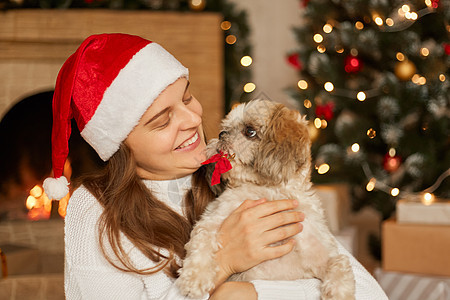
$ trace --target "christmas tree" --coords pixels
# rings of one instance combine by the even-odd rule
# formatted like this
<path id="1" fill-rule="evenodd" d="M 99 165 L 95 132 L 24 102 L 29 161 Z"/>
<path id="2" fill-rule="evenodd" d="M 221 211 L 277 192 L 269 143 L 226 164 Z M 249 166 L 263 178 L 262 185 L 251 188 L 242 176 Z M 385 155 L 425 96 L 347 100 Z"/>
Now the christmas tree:
<path id="1" fill-rule="evenodd" d="M 351 185 L 355 210 L 367 205 L 375 207 L 385 219 L 392 215 L 397 200 L 401 198 L 450 198 L 448 180 L 450 161 L 449 143 L 450 53 L 450 1 L 424 0 L 302 0 L 301 25 L 294 29 L 300 47 L 287 55 L 288 62 L 299 71 L 298 85 L 288 91 L 298 101 L 310 121 L 313 156 L 316 168 L 312 178 L 314 182 L 344 181 Z"/>

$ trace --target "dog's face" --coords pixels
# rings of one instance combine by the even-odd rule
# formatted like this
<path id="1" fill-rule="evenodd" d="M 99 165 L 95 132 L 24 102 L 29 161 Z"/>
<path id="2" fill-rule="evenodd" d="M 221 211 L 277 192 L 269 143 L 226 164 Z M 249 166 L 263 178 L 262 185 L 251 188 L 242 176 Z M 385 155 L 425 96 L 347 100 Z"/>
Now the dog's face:
<path id="1" fill-rule="evenodd" d="M 304 176 L 305 180 L 310 178 L 310 142 L 306 119 L 300 116 L 298 111 L 290 110 L 281 104 L 265 100 L 254 100 L 244 104 L 241 104 L 231 111 L 222 122 L 222 130 L 218 138 L 211 141 L 207 147 L 208 157 L 220 151 L 234 157 L 231 161 L 233 168 L 221 177 L 231 186 L 245 182 L 251 182 L 268 185 L 276 185 L 282 182 L 286 182 L 294 176 Z"/>

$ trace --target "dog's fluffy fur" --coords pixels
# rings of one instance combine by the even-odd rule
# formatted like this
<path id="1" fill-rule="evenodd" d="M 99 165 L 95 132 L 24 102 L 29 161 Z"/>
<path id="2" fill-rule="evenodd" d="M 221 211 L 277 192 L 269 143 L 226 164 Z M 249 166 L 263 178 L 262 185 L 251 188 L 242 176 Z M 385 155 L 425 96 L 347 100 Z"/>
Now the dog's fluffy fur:
<path id="1" fill-rule="evenodd" d="M 222 123 L 222 132 L 219 139 L 212 140 L 207 147 L 208 156 L 221 151 L 235 156 L 232 162 L 233 169 L 222 175 L 227 187 L 216 200 L 209 204 L 201 219 L 195 226 L 191 235 L 191 239 L 186 245 L 187 254 L 177 282 L 183 294 L 192 297 L 200 297 L 215 287 L 213 281 L 219 269 L 214 257 L 220 246 L 216 237 L 217 231 L 224 220 L 246 199 L 254 199 L 265 198 L 269 200 L 284 199 L 297 199 L 299 203 L 298 210 L 304 212 L 303 232 L 295 236 L 297 243 L 293 251 L 280 258 L 264 262 L 246 271 L 232 276 L 229 280 L 236 281 L 248 281 L 257 279 L 268 280 L 291 280 L 309 278 L 318 278 L 322 280 L 321 293 L 323 299 L 354 299 L 354 278 L 348 257 L 338 253 L 336 242 L 326 225 L 320 201 L 314 194 L 310 180 L 311 159 L 310 154 L 310 142 L 306 120 L 296 111 L 287 108 L 280 104 L 264 100 L 256 100 L 240 105 L 230 112 Z"/>

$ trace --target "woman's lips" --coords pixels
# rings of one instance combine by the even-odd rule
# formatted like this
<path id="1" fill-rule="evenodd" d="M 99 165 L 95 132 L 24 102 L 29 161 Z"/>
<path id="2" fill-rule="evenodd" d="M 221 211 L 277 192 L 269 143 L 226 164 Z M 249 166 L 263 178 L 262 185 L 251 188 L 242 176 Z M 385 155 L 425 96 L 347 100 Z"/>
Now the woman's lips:
<path id="1" fill-rule="evenodd" d="M 195 149 L 198 145 L 200 142 L 200 137 L 198 132 L 196 132 L 193 136 L 185 141 L 179 146 L 175 149 L 176 151 L 183 150 L 188 150 Z"/>

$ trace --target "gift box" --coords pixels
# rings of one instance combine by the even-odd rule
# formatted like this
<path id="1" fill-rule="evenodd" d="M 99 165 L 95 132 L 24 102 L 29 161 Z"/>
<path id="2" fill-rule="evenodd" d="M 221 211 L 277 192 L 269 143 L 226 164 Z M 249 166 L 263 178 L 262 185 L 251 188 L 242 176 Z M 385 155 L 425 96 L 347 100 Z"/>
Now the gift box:
<path id="1" fill-rule="evenodd" d="M 374 271 L 374 276 L 381 286 L 390 300 L 421 300 L 425 299 L 430 300 L 446 300 L 450 299 L 450 277 L 432 276 L 385 271 L 379 268 Z"/>
<path id="2" fill-rule="evenodd" d="M 336 234 L 345 228 L 349 224 L 350 206 L 350 197 L 349 186 L 346 184 L 330 184 L 328 185 L 316 185 L 315 187 L 316 195 L 320 198 L 323 207 L 326 220 L 331 231 Z"/>
<path id="3" fill-rule="evenodd" d="M 424 224 L 450 225 L 450 201 L 434 201 L 430 203 L 417 201 L 413 201 L 402 199 L 397 202 L 396 213 L 398 223 L 403 224 L 411 223 Z"/>
<path id="4" fill-rule="evenodd" d="M 436 225 L 408 224 L 401 224 L 392 219 L 383 222 L 382 227 L 382 265 L 384 270 L 411 273 L 418 273 L 430 275 L 450 276 L 450 226 Z"/>
<path id="5" fill-rule="evenodd" d="M 39 250 L 28 247 L 18 245 L 8 244 L 0 245 L 0 247 L 2 254 L 2 258 L 1 262 L 2 266 L 2 272 L 0 273 L 0 277 L 3 277 L 3 275 L 11 276 L 11 275 L 34 274 L 39 273 L 40 269 Z"/>

